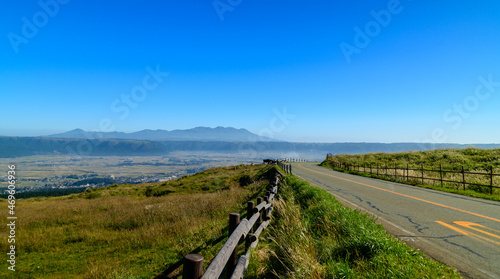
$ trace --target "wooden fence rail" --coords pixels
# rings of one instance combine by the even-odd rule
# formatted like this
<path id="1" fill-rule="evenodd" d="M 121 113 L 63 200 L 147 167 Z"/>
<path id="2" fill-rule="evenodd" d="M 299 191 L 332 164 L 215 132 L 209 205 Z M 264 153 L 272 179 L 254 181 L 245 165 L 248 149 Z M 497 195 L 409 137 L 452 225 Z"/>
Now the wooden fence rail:
<path id="1" fill-rule="evenodd" d="M 272 210 L 272 205 L 271 203 L 274 199 L 278 189 L 279 179 L 281 175 L 278 172 L 269 186 L 265 196 L 257 199 L 257 207 L 252 200 L 247 203 L 247 219 L 240 220 L 240 214 L 231 212 L 229 220 L 229 238 L 218 253 L 203 274 L 203 259 L 202 255 L 192 254 L 185 256 L 183 268 L 183 279 L 214 279 L 219 278 L 225 269 L 227 274 L 225 278 L 231 278 L 238 279 L 242 278 L 248 266 L 250 256 L 251 248 L 255 248 L 258 242 L 258 238 L 261 233 L 268 225 L 270 221 L 270 214 Z M 237 251 L 239 243 L 245 238 L 245 243 L 246 253 L 238 259 Z"/>
<path id="2" fill-rule="evenodd" d="M 494 184 L 494 180 L 496 177 L 500 177 L 500 173 L 494 173 L 492 166 L 487 172 L 467 171 L 462 165 L 460 170 L 444 170 L 440 164 L 439 169 L 431 169 L 425 168 L 423 164 L 418 168 L 410 168 L 408 164 L 402 168 L 395 164 L 392 166 L 376 164 L 374 167 L 373 164 L 348 164 L 334 161 L 333 166 L 337 168 L 349 171 L 354 171 L 382 176 L 392 177 L 408 181 L 413 180 L 419 181 L 422 185 L 427 181 L 439 181 L 440 185 L 443 186 L 445 182 L 454 184 L 463 187 L 464 191 L 467 185 L 479 187 L 489 187 L 489 194 L 493 194 L 493 189 L 495 188 L 500 189 L 500 186 Z M 465 179 L 471 175 L 474 175 L 479 177 L 483 177 L 483 181 L 487 181 L 487 184 L 478 182 L 471 179 Z M 446 176 L 450 176 L 450 174 L 459 175 L 462 179 L 456 180 L 447 179 Z M 430 175 L 436 173 L 435 177 Z M 413 174 L 409 175 L 411 171 Z"/>

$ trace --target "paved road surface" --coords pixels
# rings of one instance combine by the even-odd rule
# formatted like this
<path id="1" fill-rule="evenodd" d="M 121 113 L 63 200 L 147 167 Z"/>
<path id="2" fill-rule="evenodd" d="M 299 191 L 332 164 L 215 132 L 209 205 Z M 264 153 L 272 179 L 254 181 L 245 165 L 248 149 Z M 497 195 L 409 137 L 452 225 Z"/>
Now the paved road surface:
<path id="1" fill-rule="evenodd" d="M 413 186 L 341 173 L 310 163 L 292 163 L 293 173 L 313 185 L 324 189 L 336 196 L 339 201 L 347 206 L 365 211 L 377 217 L 379 222 L 392 234 L 412 246 L 422 250 L 431 257 L 458 269 L 465 278 L 500 278 L 500 202 L 490 201 L 426 189 Z"/>

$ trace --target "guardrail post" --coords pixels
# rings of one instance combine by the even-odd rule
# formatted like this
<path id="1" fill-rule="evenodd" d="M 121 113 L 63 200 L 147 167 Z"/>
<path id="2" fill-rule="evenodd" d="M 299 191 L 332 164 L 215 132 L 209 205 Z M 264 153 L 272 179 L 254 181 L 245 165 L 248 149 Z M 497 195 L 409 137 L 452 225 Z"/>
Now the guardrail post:
<path id="1" fill-rule="evenodd" d="M 203 271 L 203 258 L 201 255 L 195 254 L 189 254 L 184 257 L 183 270 L 183 274 L 182 279 L 197 279 L 201 278 Z"/>
<path id="2" fill-rule="evenodd" d="M 228 261 L 226 266 L 227 274 L 227 278 L 230 278 L 232 274 L 233 273 L 238 261 L 237 253 L 238 248 L 236 247 Z M 229 237 L 232 234 L 240 222 L 240 214 L 236 213 L 230 213 L 229 224 Z"/>

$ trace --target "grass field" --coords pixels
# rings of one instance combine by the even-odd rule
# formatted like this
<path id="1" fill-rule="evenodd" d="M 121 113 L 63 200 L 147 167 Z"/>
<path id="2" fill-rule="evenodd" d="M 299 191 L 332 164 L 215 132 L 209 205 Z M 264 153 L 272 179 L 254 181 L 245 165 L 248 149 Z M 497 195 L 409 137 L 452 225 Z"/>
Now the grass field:
<path id="1" fill-rule="evenodd" d="M 373 218 L 343 206 L 330 194 L 292 176 L 287 176 L 285 185 L 280 186 L 278 202 L 274 205 L 273 218 L 270 226 L 265 232 L 264 239 L 252 253 L 251 263 L 246 278 L 301 278 L 306 279 L 327 278 L 460 278 L 459 274 L 453 269 L 428 258 L 421 252 L 410 247 L 385 232 L 382 226 L 376 224 Z"/>
<path id="2" fill-rule="evenodd" d="M 114 186 L 91 190 L 78 194 L 54 198 L 35 198 L 17 201 L 16 212 L 18 228 L 16 234 L 16 246 L 17 252 L 15 273 L 7 269 L 7 264 L 4 260 L 0 271 L 0 278 L 151 278 L 159 274 L 175 278 L 181 271 L 180 259 L 192 252 L 204 255 L 206 266 L 219 250 L 227 236 L 227 221 L 229 212 L 244 212 L 247 201 L 261 194 L 268 182 L 266 173 L 271 167 L 242 165 L 233 167 L 225 167 L 210 169 L 198 174 L 162 183 Z M 7 226 L 0 226 L 0 251 L 8 251 Z M 0 200 L 0 217 L 7 221 L 7 201 Z"/>
<path id="3" fill-rule="evenodd" d="M 491 185 L 500 187 L 500 155 L 500 149 L 492 149 L 488 150 L 473 148 L 465 149 L 444 149 L 428 151 L 421 151 L 390 153 L 372 153 L 356 155 L 342 154 L 330 156 L 322 163 L 323 166 L 335 168 L 341 171 L 346 171 L 346 165 L 350 173 L 391 180 L 451 192 L 494 200 L 500 200 L 500 189 L 481 185 Z M 423 167 L 424 184 L 420 178 L 423 173 L 419 170 Z M 417 178 L 404 179 L 405 174 Z M 455 182 L 446 182 L 441 183 L 441 179 Z M 343 165 L 342 169 L 335 166 L 339 164 Z M 467 182 L 464 189 L 463 180 Z M 446 171 L 440 173 L 438 170 Z M 407 173 L 406 168 L 410 169 Z"/>

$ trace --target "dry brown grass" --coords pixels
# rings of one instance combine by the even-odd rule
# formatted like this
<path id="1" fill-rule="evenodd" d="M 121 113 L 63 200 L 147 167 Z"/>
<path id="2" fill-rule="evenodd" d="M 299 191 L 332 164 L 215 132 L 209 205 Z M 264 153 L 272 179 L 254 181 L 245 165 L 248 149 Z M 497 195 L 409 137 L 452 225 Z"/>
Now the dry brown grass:
<path id="1" fill-rule="evenodd" d="M 229 189 L 208 193 L 176 194 L 159 197 L 147 197 L 143 195 L 111 195 L 115 190 L 130 193 L 144 193 L 131 188 L 145 187 L 141 185 L 118 187 L 101 191 L 101 197 L 89 199 L 74 194 L 72 198 L 65 197 L 19 200 L 16 208 L 18 217 L 17 246 L 18 255 L 15 274 L 20 278 L 58 278 L 148 278 L 161 272 L 179 260 L 185 255 L 196 249 L 206 252 L 206 260 L 213 256 L 216 246 L 206 245 L 223 236 L 227 225 L 227 215 L 231 212 L 243 210 L 247 198 L 265 185 L 266 181 L 259 181 L 247 187 L 240 187 L 237 178 L 241 173 L 246 172 L 256 175 L 263 166 L 254 167 L 236 169 L 222 168 L 199 175 L 199 179 L 191 178 L 184 180 L 184 185 L 223 177 Z M 7 251 L 7 228 L 0 228 L 1 237 L 0 250 Z M 5 267 L 0 273 L 0 277 L 8 275 Z M 170 187 L 171 185 L 156 185 L 160 187 Z M 7 208 L 7 204 L 2 201 L 1 205 Z M 172 182 L 178 185 L 183 182 Z"/>

